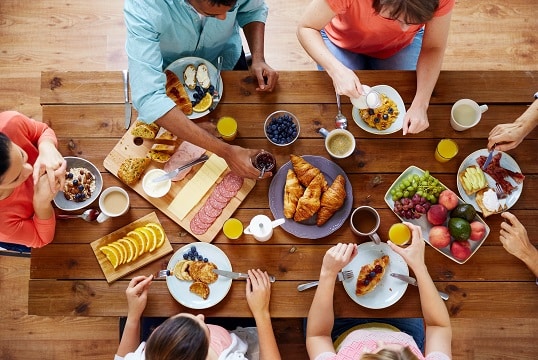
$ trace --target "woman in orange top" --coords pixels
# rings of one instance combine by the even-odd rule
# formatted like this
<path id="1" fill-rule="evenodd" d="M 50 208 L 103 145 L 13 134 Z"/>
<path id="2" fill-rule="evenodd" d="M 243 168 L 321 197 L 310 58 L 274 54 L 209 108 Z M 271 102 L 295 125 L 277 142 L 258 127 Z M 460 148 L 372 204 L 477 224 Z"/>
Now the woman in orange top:
<path id="1" fill-rule="evenodd" d="M 421 132 L 429 126 L 427 112 L 430 98 L 440 72 L 448 35 L 451 14 L 455 0 L 312 0 L 305 10 L 298 26 L 297 37 L 306 51 L 329 75 L 338 94 L 356 98 L 363 94 L 361 82 L 353 70 L 417 70 L 417 90 L 412 103 L 405 116 L 403 127 L 403 134 Z"/>
<path id="2" fill-rule="evenodd" d="M 57 192 L 63 187 L 65 180 L 66 161 L 56 148 L 57 142 L 54 131 L 45 124 L 31 119 L 15 111 L 0 112 L 0 214 L 0 241 L 24 245 L 30 247 L 41 247 L 49 243 L 53 240 L 56 222 L 55 215 L 51 202 Z"/>

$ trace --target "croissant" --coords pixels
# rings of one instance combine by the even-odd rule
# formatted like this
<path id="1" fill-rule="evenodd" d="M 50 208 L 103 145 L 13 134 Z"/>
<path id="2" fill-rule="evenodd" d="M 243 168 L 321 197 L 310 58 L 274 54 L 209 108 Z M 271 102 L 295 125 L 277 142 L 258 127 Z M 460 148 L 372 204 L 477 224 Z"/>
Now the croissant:
<path id="1" fill-rule="evenodd" d="M 317 175 L 321 173 L 320 169 L 315 167 L 301 157 L 291 154 L 290 156 L 294 171 L 299 181 L 303 186 L 307 187 L 310 183 L 315 177 Z"/>
<path id="2" fill-rule="evenodd" d="M 316 225 L 320 226 L 326 223 L 333 215 L 337 210 L 341 208 L 344 202 L 346 197 L 345 184 L 345 180 L 342 175 L 338 175 L 335 179 L 332 185 L 322 194 L 321 199 L 321 205 L 317 215 Z"/>
<path id="3" fill-rule="evenodd" d="M 288 169 L 286 178 L 286 182 L 284 192 L 284 207 L 283 205 L 284 216 L 289 219 L 293 218 L 294 216 L 299 198 L 303 195 L 305 190 L 300 184 L 298 180 L 296 175 L 292 169 Z"/>
<path id="4" fill-rule="evenodd" d="M 294 220 L 298 222 L 311 218 L 320 208 L 320 199 L 322 192 L 322 187 L 324 179 L 323 174 L 319 173 L 310 183 L 306 189 L 303 195 L 299 200 L 297 206 L 294 216 Z"/>
<path id="5" fill-rule="evenodd" d="M 175 73 L 167 69 L 165 72 L 167 80 L 166 83 L 166 93 L 176 104 L 181 110 L 184 114 L 189 115 L 193 113 L 192 103 L 183 85 Z"/>

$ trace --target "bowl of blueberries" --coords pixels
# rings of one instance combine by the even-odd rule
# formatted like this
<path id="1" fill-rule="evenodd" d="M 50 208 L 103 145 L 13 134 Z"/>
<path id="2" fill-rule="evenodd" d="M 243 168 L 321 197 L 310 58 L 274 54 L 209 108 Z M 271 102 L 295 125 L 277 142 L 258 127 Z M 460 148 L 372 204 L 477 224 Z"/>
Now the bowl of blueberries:
<path id="1" fill-rule="evenodd" d="M 300 126 L 299 121 L 295 115 L 287 111 L 281 110 L 271 113 L 266 119 L 264 125 L 264 132 L 268 140 L 273 144 L 280 146 L 286 146 L 291 144 L 296 141 L 299 136 L 300 130 Z"/>

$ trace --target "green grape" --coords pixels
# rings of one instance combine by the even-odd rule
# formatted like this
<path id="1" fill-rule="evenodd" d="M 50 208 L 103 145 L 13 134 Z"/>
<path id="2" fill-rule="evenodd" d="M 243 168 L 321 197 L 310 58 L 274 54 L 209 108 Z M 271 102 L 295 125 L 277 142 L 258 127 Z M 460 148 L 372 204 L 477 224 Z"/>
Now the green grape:
<path id="1" fill-rule="evenodd" d="M 396 189 L 394 188 L 390 190 L 391 195 L 394 196 L 395 196 L 396 192 Z"/>
<path id="2" fill-rule="evenodd" d="M 408 192 L 410 191 L 405 190 L 403 193 L 403 197 L 408 198 L 410 193 Z"/>
<path id="3" fill-rule="evenodd" d="M 397 197 L 399 198 L 403 197 L 403 192 L 401 191 L 397 191 L 396 194 Z"/>
<path id="4" fill-rule="evenodd" d="M 406 186 L 404 187 L 409 187 L 410 185 L 410 181 L 408 179 L 404 179 L 402 183 Z"/>

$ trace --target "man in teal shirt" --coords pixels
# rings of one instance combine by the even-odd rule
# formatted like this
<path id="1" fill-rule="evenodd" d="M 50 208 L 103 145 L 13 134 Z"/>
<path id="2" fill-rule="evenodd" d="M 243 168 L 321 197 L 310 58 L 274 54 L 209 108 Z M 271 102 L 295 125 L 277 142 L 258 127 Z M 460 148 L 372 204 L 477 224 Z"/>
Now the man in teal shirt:
<path id="1" fill-rule="evenodd" d="M 251 165 L 250 157 L 259 150 L 242 148 L 220 141 L 188 119 L 167 95 L 165 89 L 166 77 L 163 71 L 169 64 L 180 58 L 191 56 L 203 58 L 216 65 L 218 56 L 223 55 L 223 70 L 246 70 L 240 32 L 242 27 L 252 55 L 251 71 L 258 80 L 258 91 L 273 91 L 279 74 L 264 62 L 264 34 L 268 8 L 263 0 L 126 0 L 124 10 L 127 33 L 126 49 L 129 60 L 129 70 L 133 103 L 139 114 L 139 119 L 148 123 L 155 122 L 185 140 L 202 147 L 224 158 L 234 172 L 244 177 L 255 178 L 259 177 L 259 171 Z"/>

